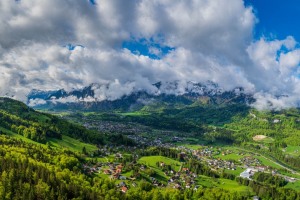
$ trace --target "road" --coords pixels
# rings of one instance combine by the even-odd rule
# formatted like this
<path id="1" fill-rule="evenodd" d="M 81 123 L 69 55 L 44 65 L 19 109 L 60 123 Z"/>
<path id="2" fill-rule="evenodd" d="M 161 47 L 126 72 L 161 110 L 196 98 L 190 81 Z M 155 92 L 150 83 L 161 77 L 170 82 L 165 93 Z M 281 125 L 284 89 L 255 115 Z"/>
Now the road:
<path id="1" fill-rule="evenodd" d="M 262 157 L 275 164 L 284 169 L 285 169 L 293 174 L 300 175 L 300 173 L 295 171 L 295 170 L 292 169 L 288 167 L 284 166 L 281 164 L 261 154 L 256 152 L 256 154 L 257 154 Z M 253 153 L 253 152 L 239 147 L 235 147 L 238 149 L 249 152 Z"/>

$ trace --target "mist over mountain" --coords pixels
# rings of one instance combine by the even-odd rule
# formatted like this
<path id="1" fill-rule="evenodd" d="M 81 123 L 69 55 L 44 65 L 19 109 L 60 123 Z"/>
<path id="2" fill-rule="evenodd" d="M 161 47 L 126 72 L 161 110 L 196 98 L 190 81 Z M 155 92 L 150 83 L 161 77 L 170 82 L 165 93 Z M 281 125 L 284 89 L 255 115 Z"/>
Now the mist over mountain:
<path id="1" fill-rule="evenodd" d="M 28 105 L 36 108 L 59 109 L 67 109 L 101 111 L 117 110 L 132 111 L 141 108 L 146 105 L 164 104 L 171 107 L 175 107 L 179 105 L 183 105 L 186 106 L 194 104 L 211 105 L 232 104 L 237 103 L 248 105 L 248 106 L 255 102 L 253 95 L 246 93 L 243 88 L 239 87 L 229 91 L 227 91 L 221 88 L 216 84 L 212 82 L 198 83 L 188 82 L 185 88 L 181 88 L 178 82 L 166 83 L 159 82 L 154 84 L 156 90 L 152 93 L 142 90 L 135 92 L 116 98 L 103 93 L 99 95 L 99 91 L 104 87 L 109 89 L 109 85 L 92 84 L 79 90 L 75 90 L 68 92 L 62 89 L 54 91 L 50 91 L 32 90 L 28 97 Z"/>

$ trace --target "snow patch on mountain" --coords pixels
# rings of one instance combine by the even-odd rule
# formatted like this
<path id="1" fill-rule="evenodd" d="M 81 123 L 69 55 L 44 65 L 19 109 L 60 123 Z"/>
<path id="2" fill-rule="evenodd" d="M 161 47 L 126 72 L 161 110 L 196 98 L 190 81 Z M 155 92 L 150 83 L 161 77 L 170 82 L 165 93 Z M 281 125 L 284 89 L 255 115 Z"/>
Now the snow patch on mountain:
<path id="1" fill-rule="evenodd" d="M 47 103 L 55 104 L 59 103 L 64 104 L 71 103 L 88 102 L 92 102 L 115 101 L 127 96 L 141 92 L 149 95 L 145 97 L 137 96 L 136 99 L 136 103 L 146 105 L 153 102 L 155 97 L 162 95 L 169 95 L 182 96 L 184 95 L 192 97 L 209 96 L 222 96 L 222 94 L 224 98 L 231 98 L 245 93 L 243 88 L 236 88 L 231 91 L 226 91 L 222 88 L 221 88 L 216 84 L 210 81 L 203 83 L 199 83 L 190 81 L 185 83 L 180 81 L 168 82 L 160 82 L 153 84 L 153 88 L 147 90 L 143 90 L 133 83 L 130 83 L 122 85 L 117 81 L 112 84 L 102 84 L 94 83 L 88 86 L 78 90 L 74 90 L 67 92 L 63 89 L 56 91 L 49 91 L 33 90 L 28 96 L 28 105 L 34 107 L 39 105 L 43 105 Z M 121 91 L 123 92 L 116 92 Z"/>

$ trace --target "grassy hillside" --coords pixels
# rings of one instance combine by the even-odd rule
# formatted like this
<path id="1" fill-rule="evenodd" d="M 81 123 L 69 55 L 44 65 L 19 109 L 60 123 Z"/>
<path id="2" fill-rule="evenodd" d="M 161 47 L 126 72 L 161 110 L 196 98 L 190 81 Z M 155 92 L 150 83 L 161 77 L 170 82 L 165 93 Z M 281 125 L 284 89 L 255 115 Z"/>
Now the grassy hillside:
<path id="1" fill-rule="evenodd" d="M 51 115 L 43 113 L 38 112 L 28 107 L 24 104 L 20 102 L 7 98 L 0 98 L 0 127 L 23 136 L 26 138 L 42 143 L 46 143 L 50 138 L 52 139 L 61 140 L 63 136 L 68 136 L 85 142 L 97 144 L 102 144 L 104 141 L 104 136 L 98 132 L 89 130 L 80 125 L 75 124 Z"/>
<path id="2" fill-rule="evenodd" d="M 82 152 L 82 150 L 85 146 L 87 152 L 91 152 L 97 150 L 97 147 L 94 145 L 82 142 L 81 142 L 70 137 L 62 135 L 62 139 L 52 138 L 49 139 L 48 142 L 50 145 L 51 146 L 57 147 L 60 148 L 65 148 L 69 149 L 73 151 Z"/>
<path id="3" fill-rule="evenodd" d="M 82 152 L 82 150 L 85 146 L 87 152 L 92 152 L 96 150 L 98 150 L 97 149 L 96 145 L 91 144 L 82 142 L 80 141 L 67 136 L 65 136 L 63 135 L 61 139 L 53 138 L 48 138 L 46 143 L 52 147 L 55 147 L 59 149 L 68 149 L 75 152 Z M 46 146 L 48 146 L 46 144 L 42 144 L 27 138 L 23 136 L 6 129 L 2 127 L 0 127 L 0 131 L 5 135 L 10 136 L 10 137 L 15 139 L 19 139 L 25 142 L 37 145 Z"/>

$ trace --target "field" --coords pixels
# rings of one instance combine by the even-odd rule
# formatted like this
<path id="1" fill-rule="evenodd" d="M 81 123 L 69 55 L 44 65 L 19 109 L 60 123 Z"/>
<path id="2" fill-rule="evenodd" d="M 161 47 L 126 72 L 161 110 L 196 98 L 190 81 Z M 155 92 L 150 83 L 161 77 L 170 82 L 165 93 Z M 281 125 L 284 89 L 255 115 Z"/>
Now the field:
<path id="1" fill-rule="evenodd" d="M 291 182 L 289 182 L 285 187 L 285 188 L 289 188 L 299 191 L 300 189 L 300 181 L 297 181 L 293 183 Z"/>
<path id="2" fill-rule="evenodd" d="M 83 147 L 85 147 L 88 152 L 97 150 L 97 147 L 94 145 L 89 144 L 81 142 L 70 137 L 63 135 L 61 140 L 54 138 L 52 138 L 48 140 L 51 146 L 60 147 L 68 148 L 69 149 L 75 151 L 82 152 Z"/>
<path id="3" fill-rule="evenodd" d="M 97 150 L 97 147 L 93 145 L 81 142 L 70 137 L 63 135 L 61 140 L 54 138 L 52 138 L 48 139 L 49 144 L 54 147 L 61 147 L 69 149 L 73 151 L 82 152 L 82 148 L 85 147 L 88 152 Z M 4 132 L 5 134 L 17 139 L 20 139 L 26 142 L 27 142 L 40 145 L 45 145 L 40 143 L 39 143 L 22 136 L 4 128 L 0 127 L 0 130 Z"/>
<path id="4" fill-rule="evenodd" d="M 244 171 L 246 170 L 240 167 L 236 167 L 238 168 L 235 170 L 231 170 L 225 169 L 224 172 L 235 175 L 236 176 L 238 176 Z"/>
<path id="5" fill-rule="evenodd" d="M 294 156 L 300 156 L 300 146 L 292 146 L 288 145 L 283 151 L 288 154 L 290 154 Z"/>
<path id="6" fill-rule="evenodd" d="M 156 172 L 156 175 L 154 176 L 156 179 L 165 183 L 167 182 L 168 178 L 159 167 L 157 167 L 156 163 L 159 162 L 163 162 L 167 165 L 171 165 L 172 169 L 176 170 L 174 171 L 179 171 L 181 164 L 180 162 L 166 157 L 160 156 L 147 156 L 140 158 L 139 163 L 144 164 L 151 168 L 152 169 Z M 144 177 L 147 178 L 147 177 L 148 176 Z"/>
<path id="7" fill-rule="evenodd" d="M 198 179 L 197 184 L 202 185 L 200 186 L 211 188 L 211 187 L 215 187 L 222 188 L 228 190 L 240 192 L 245 192 L 249 191 L 251 192 L 250 188 L 246 186 L 240 185 L 235 181 L 226 179 L 219 178 L 221 179 L 215 179 L 213 178 L 200 175 Z"/>
<path id="8" fill-rule="evenodd" d="M 199 145 L 184 144 L 177 144 L 177 146 L 183 146 L 190 149 L 195 150 L 197 150 L 203 148 L 203 146 Z"/>
<path id="9" fill-rule="evenodd" d="M 230 153 L 232 154 L 222 155 L 221 154 L 214 157 L 219 158 L 221 158 L 223 160 L 233 160 L 237 161 L 242 158 L 248 155 L 239 155 L 236 153 Z"/>
<path id="10" fill-rule="evenodd" d="M 239 185 L 236 181 L 225 179 L 221 179 L 223 178 L 219 179 L 219 183 L 218 187 L 229 190 L 233 191 L 237 191 L 242 192 L 242 191 L 247 192 L 245 191 L 250 191 L 250 188 L 246 187 L 248 186 Z"/>
<path id="11" fill-rule="evenodd" d="M 270 137 L 263 135 L 257 135 L 252 138 L 253 140 L 254 141 L 260 143 L 273 143 L 274 141 L 274 139 Z"/>
<path id="12" fill-rule="evenodd" d="M 171 165 L 171 166 L 175 171 L 179 171 L 181 164 L 180 162 L 163 156 L 147 156 L 140 158 L 139 163 L 143 163 L 151 167 L 156 168 L 157 168 L 156 163 L 159 162 L 163 162 L 167 165 Z"/>
<path id="13" fill-rule="evenodd" d="M 270 159 L 268 159 L 261 155 L 257 154 L 254 157 L 258 159 L 262 164 L 262 165 L 267 166 L 274 167 L 272 168 L 278 169 L 282 169 L 282 167 L 276 163 L 272 161 L 271 160 L 273 159 L 268 160 Z M 232 149 L 233 149 L 244 152 L 253 153 L 253 154 L 256 153 L 249 150 L 244 149 L 237 147 L 232 147 Z"/>
<path id="14" fill-rule="evenodd" d="M 281 169 L 283 168 L 279 165 L 269 160 L 262 156 L 255 156 L 255 158 L 256 158 L 263 164 L 261 165 L 268 166 L 272 167 L 276 169 Z"/>

